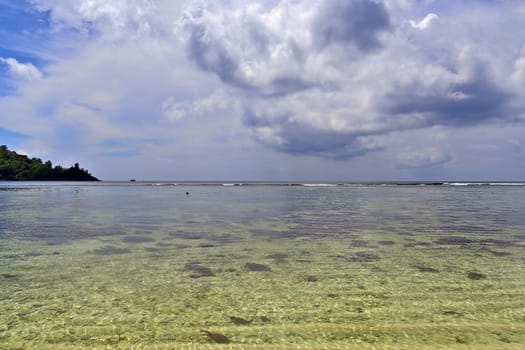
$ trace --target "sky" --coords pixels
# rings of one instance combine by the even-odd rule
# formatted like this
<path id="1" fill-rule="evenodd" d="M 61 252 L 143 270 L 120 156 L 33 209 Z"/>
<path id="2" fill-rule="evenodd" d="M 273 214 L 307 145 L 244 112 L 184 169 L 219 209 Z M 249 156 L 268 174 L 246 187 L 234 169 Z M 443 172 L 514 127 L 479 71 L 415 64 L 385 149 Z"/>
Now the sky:
<path id="1" fill-rule="evenodd" d="M 88 0 L 0 0 L 0 143 L 19 152 L 68 167 L 76 162 L 102 180 L 299 181 L 525 181 L 525 2 L 521 0 L 273 0 L 258 1 Z"/>

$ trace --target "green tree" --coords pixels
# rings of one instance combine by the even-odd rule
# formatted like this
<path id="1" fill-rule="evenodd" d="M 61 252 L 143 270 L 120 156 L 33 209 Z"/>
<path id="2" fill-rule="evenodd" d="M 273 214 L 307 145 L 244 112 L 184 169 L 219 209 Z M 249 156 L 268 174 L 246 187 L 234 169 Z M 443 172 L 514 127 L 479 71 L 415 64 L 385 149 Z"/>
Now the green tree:
<path id="1" fill-rule="evenodd" d="M 99 181 L 96 177 L 92 176 L 88 171 L 80 167 L 79 163 L 75 163 L 72 167 L 65 169 L 59 165 L 53 167 L 52 162 L 48 160 L 44 164 L 41 159 L 36 157 L 30 158 L 24 155 L 20 155 L 15 152 L 8 149 L 6 145 L 0 145 L 0 180 L 60 180 L 67 181 L 71 180 L 82 181 Z"/>

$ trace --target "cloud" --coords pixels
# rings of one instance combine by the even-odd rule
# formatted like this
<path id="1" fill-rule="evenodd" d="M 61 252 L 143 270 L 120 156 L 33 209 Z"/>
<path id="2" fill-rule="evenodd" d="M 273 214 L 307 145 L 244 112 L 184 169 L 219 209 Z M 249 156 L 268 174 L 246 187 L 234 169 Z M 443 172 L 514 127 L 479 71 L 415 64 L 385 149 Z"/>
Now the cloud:
<path id="1" fill-rule="evenodd" d="M 382 44 L 379 38 L 381 34 L 391 29 L 388 13 L 383 5 L 369 0 L 324 2 L 320 5 L 310 2 L 279 2 L 274 6 L 264 6 L 258 3 L 240 4 L 232 8 L 211 4 L 186 11 L 180 23 L 184 34 L 188 55 L 202 70 L 216 74 L 224 82 L 250 93 L 268 97 L 279 97 L 309 89 L 330 87 L 331 82 L 326 80 L 321 65 L 326 63 L 331 50 L 370 52 L 380 49 Z"/>
<path id="2" fill-rule="evenodd" d="M 514 64 L 514 71 L 511 78 L 513 83 L 515 84 L 517 88 L 525 88 L 525 46 L 522 51 L 523 51 L 522 55 L 516 59 L 516 60 Z"/>
<path id="3" fill-rule="evenodd" d="M 50 19 L 55 31 L 74 29 L 86 35 L 102 35 L 108 38 L 116 39 L 131 35 L 138 36 L 142 34 L 148 34 L 151 29 L 151 24 L 152 16 L 155 11 L 155 2 L 150 0 L 115 0 L 110 2 L 99 0 L 80 0 L 76 1 L 72 0 L 29 0 L 40 12 L 50 12 Z"/>
<path id="4" fill-rule="evenodd" d="M 189 174 L 194 174 L 212 164 L 230 169 L 242 158 L 246 169 L 259 161 L 297 164 L 301 170 L 335 167 L 344 175 L 352 163 L 372 167 L 372 159 L 381 162 L 383 172 L 390 165 L 394 174 L 402 168 L 423 169 L 428 164 L 458 165 L 460 155 L 446 150 L 446 144 L 428 139 L 437 128 L 449 134 L 463 154 L 472 151 L 462 146 L 471 130 L 521 125 L 525 119 L 525 26 L 525 14 L 515 2 L 474 1 L 446 3 L 404 0 L 264 1 L 217 1 L 121 0 L 29 0 L 28 14 L 39 12 L 38 36 L 25 35 L 23 45 L 13 46 L 21 36 L 0 31 L 8 46 L 34 48 L 28 56 L 17 55 L 18 49 L 1 53 L 0 67 L 10 76 L 0 91 L 15 90 L 0 97 L 0 127 L 30 136 L 23 148 L 62 155 L 73 152 L 85 152 L 85 156 L 106 155 L 116 164 L 118 156 L 130 161 L 139 159 L 160 172 L 167 167 L 154 163 L 174 159 L 185 159 L 185 164 L 196 162 Z M 103 140 L 133 140 L 125 147 L 112 147 Z M 506 143 L 508 138 L 501 134 L 490 144 Z M 159 143 L 139 143 L 140 139 L 157 139 Z M 473 136 L 470 144 L 483 144 Z M 184 168 L 174 165 L 174 173 Z M 412 149 L 424 150 L 413 155 Z"/>
<path id="5" fill-rule="evenodd" d="M 357 52 L 356 61 L 381 48 L 379 34 L 390 31 L 390 23 L 385 7 L 379 3 L 363 0 L 349 2 L 329 2 L 320 6 L 309 2 L 279 2 L 275 6 L 247 5 L 229 9 L 212 5 L 187 12 L 180 23 L 185 35 L 185 42 L 189 58 L 202 70 L 216 75 L 224 83 L 238 90 L 237 97 L 240 103 L 256 114 L 245 113 L 244 125 L 253 128 L 256 139 L 269 147 L 293 154 L 310 154 L 341 159 L 362 154 L 380 148 L 367 146 L 358 138 L 367 133 L 362 130 L 331 130 L 335 124 L 352 124 L 350 128 L 356 129 L 356 123 L 348 123 L 342 115 L 321 117 L 317 110 L 324 107 L 322 100 L 338 100 L 337 104 L 349 102 L 349 98 L 337 90 L 345 89 L 343 81 L 348 64 L 339 61 L 347 58 L 345 53 L 335 61 L 331 51 L 337 50 Z M 260 115 L 273 121 L 262 128 L 251 123 Z M 305 110 L 305 115 L 298 116 L 299 111 L 303 111 L 302 102 L 311 98 L 322 105 L 305 104 L 314 109 Z M 281 115 L 290 115 L 294 120 L 280 126 Z M 318 141 L 313 145 L 305 144 L 314 133 L 319 133 Z M 326 118 L 333 126 L 324 127 L 324 121 L 318 118 Z M 349 109 L 350 114 L 358 114 L 362 111 Z M 363 128 L 368 129 L 374 120 Z M 364 120 L 361 115 L 356 122 Z M 272 100 L 267 106 L 267 98 Z M 296 110 L 287 106 L 297 106 Z"/>
<path id="6" fill-rule="evenodd" d="M 197 118 L 205 116 L 212 113 L 216 114 L 222 111 L 234 111 L 237 107 L 231 99 L 226 92 L 218 91 L 208 96 L 179 102 L 175 96 L 171 96 L 161 103 L 161 113 L 165 119 L 174 122 L 186 118 Z"/>
<path id="7" fill-rule="evenodd" d="M 26 63 L 22 63 L 18 61 L 14 58 L 8 57 L 10 58 L 4 58 L 0 57 L 0 64 L 3 64 L 7 65 L 9 74 L 16 79 L 20 79 L 26 81 L 32 81 L 41 79 L 44 75 L 30 62 Z"/>
<path id="8" fill-rule="evenodd" d="M 522 143 L 521 144 L 520 140 L 514 139 L 511 139 L 507 140 L 508 143 L 513 152 L 520 153 L 520 154 L 523 153 L 524 149 Z"/>
<path id="9" fill-rule="evenodd" d="M 329 129 L 323 131 L 313 126 L 295 122 L 292 115 L 282 115 L 278 118 L 266 117 L 259 115 L 255 112 L 248 109 L 244 115 L 244 124 L 252 129 L 254 135 L 258 141 L 267 146 L 282 152 L 298 155 L 302 155 L 307 154 L 321 157 L 341 160 L 359 156 L 374 151 L 382 149 L 383 145 L 379 143 L 372 137 L 346 131 L 335 132 Z"/>
<path id="10" fill-rule="evenodd" d="M 423 30 L 429 27 L 431 23 L 438 19 L 439 17 L 438 15 L 433 13 L 428 13 L 422 20 L 418 22 L 411 20 L 409 21 L 410 25 L 414 28 Z"/>
<path id="11" fill-rule="evenodd" d="M 439 149 L 433 148 L 423 148 L 425 149 L 412 150 L 408 150 L 404 151 L 397 155 L 398 168 L 403 169 L 410 169 L 427 168 L 434 167 L 446 164 L 452 161 L 453 157 L 449 154 Z"/>
<path id="12" fill-rule="evenodd" d="M 247 93 L 270 97 L 281 96 L 314 87 L 315 83 L 301 76 L 301 62 L 303 58 L 303 52 L 310 44 L 310 40 L 306 25 L 305 19 L 299 18 L 295 20 L 284 17 L 295 13 L 309 11 L 303 3 L 283 3 L 271 9 L 257 3 L 233 8 L 211 5 L 186 11 L 180 22 L 180 28 L 183 34 L 189 58 L 201 69 L 214 74 L 227 84 L 243 90 Z"/>
<path id="13" fill-rule="evenodd" d="M 188 100 L 191 96 L 210 93 L 216 84 L 213 80 L 196 70 L 185 58 L 178 45 L 159 40 L 137 40 L 133 38 L 110 43 L 103 39 L 83 39 L 82 50 L 67 55 L 47 66 L 45 76 L 28 84 L 19 83 L 16 87 L 17 93 L 11 96 L 0 97 L 0 106 L 3 111 L 0 121 L 0 127 L 8 127 L 14 131 L 32 136 L 31 144 L 23 147 L 37 154 L 54 153 L 57 160 L 66 164 L 73 155 L 94 157 L 98 154 L 123 155 L 103 144 L 102 140 L 118 138 L 157 138 L 169 141 L 176 146 L 180 131 L 168 125 L 161 113 L 161 104 L 170 96 L 174 96 L 174 102 Z M 158 145 L 136 144 L 119 152 L 158 148 Z M 205 130 L 203 125 L 198 133 Z M 68 158 L 61 161 L 61 157 Z"/>
<path id="14" fill-rule="evenodd" d="M 495 118 L 506 118 L 506 105 L 512 95 L 492 82 L 481 68 L 476 74 L 464 81 L 444 81 L 442 89 L 438 88 L 437 81 L 434 89 L 425 87 L 421 82 L 413 82 L 406 86 L 396 88 L 394 92 L 389 93 L 380 98 L 384 113 L 395 115 L 412 115 L 416 118 L 421 119 L 424 124 L 431 125 L 435 124 L 446 125 L 474 125 Z"/>
<path id="15" fill-rule="evenodd" d="M 377 140 L 379 136 L 395 131 L 427 128 L 434 125 L 465 126 L 507 119 L 511 113 L 509 106 L 515 95 L 506 82 L 510 72 L 502 72 L 500 62 L 486 48 L 495 47 L 492 43 L 472 45 L 472 38 L 477 35 L 466 23 L 477 23 L 480 17 L 489 15 L 490 10 L 480 6 L 472 8 L 470 12 L 460 12 L 453 22 L 444 21 L 442 26 L 429 26 L 439 15 L 430 12 L 422 21 L 412 23 L 417 29 L 429 29 L 418 34 L 393 27 L 411 6 L 365 0 L 323 2 L 319 4 L 307 2 L 277 2 L 271 6 L 237 3 L 228 8 L 209 5 L 187 13 L 181 22 L 188 56 L 200 69 L 215 75 L 225 84 L 238 90 L 236 97 L 245 110 L 243 125 L 251 129 L 256 140 L 267 147 L 291 154 L 301 154 L 340 159 L 346 159 L 384 148 L 362 144 L 361 140 L 368 137 Z M 515 82 L 521 78 L 521 63 L 517 62 L 513 73 Z M 452 46 L 449 39 L 453 32 L 457 40 Z"/>
<path id="16" fill-rule="evenodd" d="M 382 3 L 375 2 L 368 0 L 353 0 L 351 1 L 339 0 L 323 2 L 314 19 L 312 31 L 315 44 L 318 48 L 324 48 L 331 45 L 353 45 L 358 49 L 362 51 L 371 51 L 383 47 L 379 37 L 382 32 L 389 31 L 391 26 L 388 12 Z"/>

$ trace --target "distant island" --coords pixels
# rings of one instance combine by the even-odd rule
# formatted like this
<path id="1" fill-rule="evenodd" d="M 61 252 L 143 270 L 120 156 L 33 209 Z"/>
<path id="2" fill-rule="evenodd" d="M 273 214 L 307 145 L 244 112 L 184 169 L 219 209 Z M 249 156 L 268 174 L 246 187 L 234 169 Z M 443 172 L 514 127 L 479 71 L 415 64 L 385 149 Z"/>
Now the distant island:
<path id="1" fill-rule="evenodd" d="M 51 161 L 42 162 L 40 158 L 29 158 L 28 156 L 18 154 L 14 151 L 9 150 L 5 144 L 0 147 L 0 180 L 14 181 L 23 180 L 60 181 L 99 181 L 96 177 L 92 176 L 88 171 L 80 167 L 78 163 L 69 168 L 64 168 L 58 165 L 53 167 Z"/>

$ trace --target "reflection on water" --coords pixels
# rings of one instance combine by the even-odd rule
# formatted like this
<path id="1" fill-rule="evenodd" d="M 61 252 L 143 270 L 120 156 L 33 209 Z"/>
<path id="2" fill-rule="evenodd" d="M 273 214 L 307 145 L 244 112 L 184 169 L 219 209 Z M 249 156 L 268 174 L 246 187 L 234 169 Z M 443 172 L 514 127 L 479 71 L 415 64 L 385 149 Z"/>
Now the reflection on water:
<path id="1" fill-rule="evenodd" d="M 146 349 L 201 348 L 263 349 L 382 348 L 388 349 L 431 348 L 522 349 L 525 345 L 525 186 L 335 186 L 331 187 L 273 186 L 152 186 L 148 184 L 19 184 L 0 183 L 0 349 L 43 349 L 142 348 Z"/>

